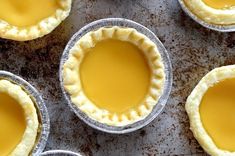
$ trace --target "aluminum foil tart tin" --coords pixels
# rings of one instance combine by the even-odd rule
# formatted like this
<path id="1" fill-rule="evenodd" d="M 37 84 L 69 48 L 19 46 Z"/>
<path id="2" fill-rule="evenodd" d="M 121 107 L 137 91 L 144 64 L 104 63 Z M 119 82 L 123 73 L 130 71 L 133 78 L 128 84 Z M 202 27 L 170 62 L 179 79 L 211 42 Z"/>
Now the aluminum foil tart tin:
<path id="1" fill-rule="evenodd" d="M 210 29 L 221 32 L 234 32 L 235 30 L 235 25 L 219 25 L 208 23 L 204 21 L 198 17 L 185 5 L 184 0 L 178 0 L 178 1 L 180 4 L 185 13 L 189 16 L 195 21 L 201 25 L 209 29 Z"/>
<path id="2" fill-rule="evenodd" d="M 68 43 L 65 49 L 61 59 L 60 66 L 60 80 L 62 91 L 71 109 L 75 112 L 78 117 L 90 126 L 98 130 L 109 133 L 118 134 L 122 134 L 131 132 L 139 129 L 147 125 L 159 115 L 163 109 L 166 103 L 170 93 L 172 84 L 172 71 L 171 62 L 168 54 L 165 48 L 161 42 L 154 33 L 147 28 L 140 24 L 130 20 L 121 18 L 108 18 L 106 19 L 102 19 L 91 23 L 85 26 L 78 31 L 71 39 Z M 87 33 L 94 30 L 98 29 L 102 27 L 108 27 L 111 26 L 120 26 L 125 27 L 134 28 L 138 31 L 144 34 L 154 42 L 157 46 L 160 53 L 162 57 L 165 68 L 166 79 L 164 87 L 163 93 L 158 102 L 151 112 L 146 118 L 142 120 L 126 126 L 120 127 L 111 126 L 104 124 L 98 122 L 90 118 L 84 113 L 75 105 L 71 101 L 69 94 L 64 89 L 62 72 L 64 64 L 68 58 L 70 50 L 81 37 Z"/>
<path id="3" fill-rule="evenodd" d="M 48 112 L 45 104 L 40 94 L 33 86 L 23 79 L 22 78 L 11 73 L 6 71 L 1 71 L 0 69 L 0 79 L 3 79 L 8 80 L 20 86 L 30 95 L 32 100 L 34 101 L 35 107 L 37 109 L 37 113 L 39 117 L 40 126 L 40 130 L 39 130 L 36 143 L 34 148 L 31 154 L 34 156 L 38 156 L 44 150 L 47 140 L 49 133 L 50 128 L 50 124 Z"/>
<path id="4" fill-rule="evenodd" d="M 50 150 L 52 151 L 47 151 L 39 155 L 42 156 L 83 156 L 81 154 L 69 151 L 61 150 Z"/>

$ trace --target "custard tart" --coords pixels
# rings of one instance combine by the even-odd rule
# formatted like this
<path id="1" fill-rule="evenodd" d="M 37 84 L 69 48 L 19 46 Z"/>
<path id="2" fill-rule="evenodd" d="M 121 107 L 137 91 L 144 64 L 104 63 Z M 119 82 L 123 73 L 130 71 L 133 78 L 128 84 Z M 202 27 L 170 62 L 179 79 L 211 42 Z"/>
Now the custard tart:
<path id="1" fill-rule="evenodd" d="M 216 156 L 235 156 L 235 93 L 235 64 L 230 66 L 226 66 L 214 69 L 210 72 L 204 77 L 202 79 L 192 92 L 188 98 L 186 104 L 186 110 L 189 116 L 190 120 L 190 126 L 193 133 L 195 137 L 201 145 L 206 152 L 211 155 Z"/>
<path id="2" fill-rule="evenodd" d="M 114 26 L 109 27 L 103 27 L 93 31 L 89 32 L 80 38 L 71 49 L 69 57 L 63 66 L 63 81 L 65 90 L 69 93 L 72 103 L 76 105 L 79 109 L 92 119 L 101 123 L 111 126 L 125 126 L 136 122 L 142 120 L 150 114 L 153 108 L 157 103 L 162 94 L 165 81 L 164 67 L 161 56 L 156 45 L 147 37 L 133 28 Z"/>
<path id="3" fill-rule="evenodd" d="M 235 24 L 235 0 L 184 0 L 184 2 L 189 9 L 197 16 L 206 22 L 219 25 L 228 25 Z"/>
<path id="4" fill-rule="evenodd" d="M 69 14 L 71 7 L 72 0 L 42 0 L 38 1 L 34 0 L 0 0 L 0 37 L 3 38 L 15 40 L 19 41 L 23 41 L 35 39 L 43 36 L 49 33 L 57 27 Z"/>
<path id="5" fill-rule="evenodd" d="M 15 156 L 28 156 L 31 152 L 34 147 L 38 131 L 39 124 L 37 112 L 33 102 L 28 94 L 19 86 L 7 80 L 1 79 L 0 82 L 0 156 L 8 156 L 6 155 Z"/>

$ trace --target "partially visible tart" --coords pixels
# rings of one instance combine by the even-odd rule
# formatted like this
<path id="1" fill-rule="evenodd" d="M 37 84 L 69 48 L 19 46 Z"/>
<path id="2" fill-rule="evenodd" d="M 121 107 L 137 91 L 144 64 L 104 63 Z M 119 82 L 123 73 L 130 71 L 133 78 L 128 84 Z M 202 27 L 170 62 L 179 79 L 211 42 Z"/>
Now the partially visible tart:
<path id="1" fill-rule="evenodd" d="M 80 38 L 75 45 L 71 48 L 69 57 L 63 67 L 63 80 L 66 91 L 70 94 L 71 100 L 80 110 L 96 121 L 113 126 L 125 126 L 141 120 L 150 114 L 153 108 L 157 103 L 162 94 L 165 80 L 164 66 L 156 45 L 148 38 L 144 35 L 132 28 L 114 26 L 112 27 L 103 27 L 93 31 L 89 32 Z"/>
<path id="2" fill-rule="evenodd" d="M 235 0 L 184 0 L 184 2 L 189 9 L 197 16 L 206 22 L 214 24 L 223 25 L 228 25 L 235 24 Z"/>
<path id="3" fill-rule="evenodd" d="M 72 0 L 42 0 L 38 1 L 34 0 L 23 0 L 25 1 L 17 0 L 0 0 L 0 37 L 19 41 L 23 41 L 35 39 L 43 36 L 49 33 L 57 27 L 69 14 L 71 7 Z"/>
<path id="4" fill-rule="evenodd" d="M 235 64 L 230 66 L 226 66 L 214 69 L 210 72 L 204 77 L 202 79 L 192 92 L 188 98 L 186 104 L 186 110 L 189 116 L 190 120 L 190 126 L 193 133 L 195 137 L 201 145 L 205 151 L 214 156 L 235 156 L 235 93 Z"/>
<path id="5" fill-rule="evenodd" d="M 28 94 L 19 86 L 7 80 L 1 79 L 0 82 L 0 156 L 5 156 L 9 155 L 14 156 L 28 156 L 34 147 L 38 131 L 39 124 L 37 112 L 33 102 Z"/>

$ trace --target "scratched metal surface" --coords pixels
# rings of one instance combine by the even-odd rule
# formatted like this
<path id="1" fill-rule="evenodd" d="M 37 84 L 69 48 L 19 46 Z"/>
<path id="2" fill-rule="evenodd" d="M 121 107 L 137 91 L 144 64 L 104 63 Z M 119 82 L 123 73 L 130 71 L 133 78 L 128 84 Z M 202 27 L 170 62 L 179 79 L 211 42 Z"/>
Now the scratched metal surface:
<path id="1" fill-rule="evenodd" d="M 25 42 L 17 42 L 0 39 L 0 69 L 12 72 L 22 77 L 28 81 L 41 92 L 47 104 L 51 120 L 51 133 L 47 145 L 46 150 L 57 149 L 63 149 L 81 152 L 87 155 L 93 156 L 114 156 L 125 155 L 129 156 L 150 155 L 206 155 L 193 137 L 189 129 L 189 121 L 184 109 L 185 102 L 188 95 L 203 75 L 215 67 L 231 64 L 235 63 L 235 33 L 220 33 L 208 30 L 197 24 L 184 14 L 176 0 L 74 0 L 71 15 L 54 31 L 50 34 L 42 38 L 33 41 Z M 124 135 L 116 135 L 106 134 L 95 130 L 87 126 L 74 115 L 67 106 L 59 85 L 58 73 L 60 57 L 66 44 L 71 36 L 83 26 L 88 23 L 97 19 L 107 17 L 122 17 L 131 19 L 144 25 L 151 29 L 160 39 L 164 44 L 172 59 L 174 79 L 173 90 L 163 113 L 148 126 L 136 132 Z"/>

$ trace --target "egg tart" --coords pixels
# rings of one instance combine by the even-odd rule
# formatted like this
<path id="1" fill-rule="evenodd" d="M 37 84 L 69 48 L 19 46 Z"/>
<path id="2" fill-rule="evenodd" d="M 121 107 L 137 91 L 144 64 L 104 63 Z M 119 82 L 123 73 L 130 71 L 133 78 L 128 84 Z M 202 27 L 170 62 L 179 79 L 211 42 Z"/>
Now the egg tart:
<path id="1" fill-rule="evenodd" d="M 69 57 L 63 66 L 63 81 L 65 90 L 69 93 L 72 103 L 76 105 L 79 109 L 92 119 L 101 123 L 113 126 L 125 126 L 141 120 L 150 114 L 153 108 L 157 103 L 162 94 L 165 78 L 164 67 L 161 56 L 156 45 L 147 37 L 133 28 L 122 27 L 118 26 L 113 26 L 111 27 L 103 27 L 93 31 L 89 32 L 80 38 L 71 49 Z"/>
<path id="2" fill-rule="evenodd" d="M 219 25 L 228 25 L 235 24 L 235 0 L 184 0 L 184 2 L 189 9 L 197 16 L 206 22 Z"/>
<path id="3" fill-rule="evenodd" d="M 28 94 L 19 86 L 7 80 L 1 79 L 0 82 L 0 156 L 8 156 L 6 155 L 15 156 L 28 156 L 34 147 L 37 135 L 39 124 L 37 112 L 33 102 Z"/>
<path id="4" fill-rule="evenodd" d="M 189 116 L 190 120 L 190 126 L 193 133 L 195 137 L 201 145 L 206 152 L 211 155 L 216 156 L 235 156 L 235 92 L 235 65 L 234 65 L 217 68 L 208 73 L 198 84 L 192 92 L 188 98 L 186 104 L 186 110 Z"/>
<path id="5" fill-rule="evenodd" d="M 57 27 L 69 14 L 71 7 L 71 0 L 42 0 L 38 1 L 34 0 L 0 0 L 0 37 L 19 41 L 23 41 L 35 39 L 43 36 L 49 33 Z"/>

